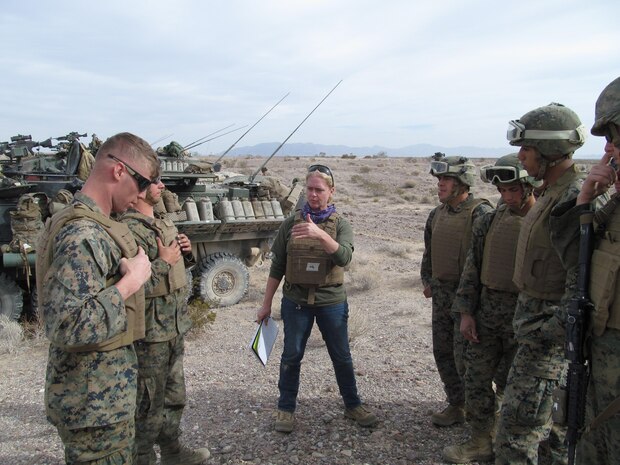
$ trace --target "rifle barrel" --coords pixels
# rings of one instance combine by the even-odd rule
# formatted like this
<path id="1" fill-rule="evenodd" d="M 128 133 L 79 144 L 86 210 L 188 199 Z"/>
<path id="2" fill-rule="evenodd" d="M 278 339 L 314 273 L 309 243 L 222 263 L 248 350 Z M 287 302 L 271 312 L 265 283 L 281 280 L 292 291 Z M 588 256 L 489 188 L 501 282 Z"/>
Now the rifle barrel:
<path id="1" fill-rule="evenodd" d="M 276 149 L 268 158 L 254 173 L 250 178 L 250 182 L 253 182 L 256 176 L 261 170 L 270 160 L 292 136 L 304 123 L 314 112 L 331 94 L 341 83 L 342 78 L 313 109 L 301 122 L 289 135 Z"/>

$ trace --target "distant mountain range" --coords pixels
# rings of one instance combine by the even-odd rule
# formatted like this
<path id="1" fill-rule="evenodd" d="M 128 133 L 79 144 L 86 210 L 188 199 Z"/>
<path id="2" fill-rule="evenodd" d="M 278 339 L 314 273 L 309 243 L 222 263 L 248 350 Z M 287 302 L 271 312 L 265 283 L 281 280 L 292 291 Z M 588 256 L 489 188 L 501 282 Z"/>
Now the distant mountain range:
<path id="1" fill-rule="evenodd" d="M 471 157 L 496 158 L 516 151 L 510 147 L 494 148 L 486 148 L 469 146 L 453 147 L 445 147 L 428 144 L 417 144 L 399 148 L 391 148 L 379 146 L 363 147 L 352 147 L 344 145 L 326 145 L 310 143 L 290 143 L 284 145 L 277 154 L 281 156 L 316 156 L 320 155 L 339 156 L 346 154 L 352 154 L 360 157 L 384 154 L 385 156 L 409 157 L 421 157 L 430 156 L 437 152 L 444 152 L 447 156 L 460 155 Z M 280 144 L 272 141 L 272 143 L 263 143 L 251 146 L 238 147 L 229 152 L 232 156 L 247 155 L 270 156 Z"/>

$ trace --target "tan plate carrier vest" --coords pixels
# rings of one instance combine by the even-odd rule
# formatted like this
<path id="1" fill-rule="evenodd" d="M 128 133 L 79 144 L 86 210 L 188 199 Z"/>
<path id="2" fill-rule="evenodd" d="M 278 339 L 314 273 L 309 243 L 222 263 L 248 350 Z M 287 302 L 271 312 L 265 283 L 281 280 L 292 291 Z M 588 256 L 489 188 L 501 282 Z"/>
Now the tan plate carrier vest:
<path id="1" fill-rule="evenodd" d="M 42 296 L 45 291 L 45 277 L 52 262 L 52 249 L 57 236 L 63 226 L 70 222 L 82 219 L 87 219 L 101 225 L 114 241 L 120 249 L 123 257 L 132 259 L 137 253 L 138 247 L 132 233 L 126 225 L 112 220 L 106 216 L 79 205 L 69 205 L 47 221 L 37 253 L 36 276 L 37 286 Z M 127 331 L 108 340 L 93 344 L 76 347 L 63 347 L 68 352 L 108 351 L 132 344 L 134 341 L 145 337 L 145 318 L 144 287 L 142 287 L 124 301 L 127 318 Z M 118 274 L 107 279 L 106 286 L 110 287 L 120 280 L 121 276 Z"/>
<path id="2" fill-rule="evenodd" d="M 511 212 L 507 205 L 503 204 L 496 210 L 496 214 L 486 235 L 481 268 L 481 283 L 485 286 L 494 290 L 517 293 L 518 289 L 512 281 L 518 237 L 523 218 Z"/>
<path id="3" fill-rule="evenodd" d="M 431 254 L 432 277 L 444 282 L 458 283 L 465 263 L 466 255 L 471 243 L 472 231 L 472 221 L 473 210 L 479 205 L 488 201 L 484 199 L 473 199 L 467 204 L 463 205 L 458 213 L 449 213 L 447 204 L 443 204 L 438 207 L 432 221 Z"/>
<path id="4" fill-rule="evenodd" d="M 295 239 L 291 237 L 287 243 L 286 281 L 309 288 L 324 287 L 344 283 L 344 268 L 334 264 L 329 254 L 324 251 L 319 240 L 315 239 Z M 337 236 L 338 214 L 334 213 L 324 222 L 316 225 L 327 233 L 335 240 Z M 299 210 L 295 214 L 294 224 L 305 222 Z M 313 292 L 308 301 L 309 305 L 314 302 Z"/>
<path id="5" fill-rule="evenodd" d="M 549 220 L 551 210 L 556 204 L 559 197 L 570 183 L 578 177 L 574 164 L 554 185 L 549 187 L 524 217 L 521 228 L 518 241 L 513 280 L 518 289 L 535 298 L 556 301 L 561 299 L 565 291 L 566 271 L 552 245 L 550 237 Z"/>
<path id="6" fill-rule="evenodd" d="M 591 315 L 592 331 L 595 336 L 601 336 L 607 327 L 620 330 L 620 283 L 619 279 L 620 263 L 620 211 L 616 212 L 606 224 L 604 233 L 592 255 L 590 283 L 590 297 L 595 307 L 595 311 Z"/>
<path id="7" fill-rule="evenodd" d="M 146 298 L 152 298 L 167 295 L 187 285 L 187 276 L 183 257 L 170 267 L 171 268 L 165 279 L 161 279 L 156 287 L 146 294 Z M 169 246 L 176 238 L 178 231 L 172 220 L 167 218 L 161 219 L 152 218 L 139 213 L 130 212 L 122 215 L 121 221 L 128 217 L 142 222 L 143 224 L 156 233 L 164 245 Z"/>

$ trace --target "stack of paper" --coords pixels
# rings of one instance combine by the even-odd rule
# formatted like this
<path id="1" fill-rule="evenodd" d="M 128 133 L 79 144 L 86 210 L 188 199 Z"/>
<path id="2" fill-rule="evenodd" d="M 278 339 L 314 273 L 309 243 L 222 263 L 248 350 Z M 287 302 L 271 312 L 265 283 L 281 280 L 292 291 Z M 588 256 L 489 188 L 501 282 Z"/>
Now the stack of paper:
<path id="1" fill-rule="evenodd" d="M 268 317 L 259 324 L 256 330 L 255 334 L 250 343 L 250 348 L 261 362 L 264 365 L 266 365 L 276 340 L 278 332 L 278 326 L 274 320 L 270 317 Z"/>

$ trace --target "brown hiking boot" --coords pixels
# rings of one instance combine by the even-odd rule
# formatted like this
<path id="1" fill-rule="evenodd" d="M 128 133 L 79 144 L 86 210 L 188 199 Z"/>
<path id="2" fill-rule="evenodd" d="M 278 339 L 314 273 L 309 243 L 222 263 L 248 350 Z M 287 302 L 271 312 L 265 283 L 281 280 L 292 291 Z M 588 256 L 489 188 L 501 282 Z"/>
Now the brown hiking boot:
<path id="1" fill-rule="evenodd" d="M 164 445 L 160 445 L 161 459 L 161 465 L 202 465 L 210 456 L 210 452 L 207 448 L 202 448 L 194 450 L 188 447 L 183 445 L 178 441 L 177 441 Z"/>
<path id="2" fill-rule="evenodd" d="M 277 413 L 277 417 L 275 423 L 275 431 L 286 433 L 290 433 L 293 431 L 294 421 L 294 413 L 278 409 Z"/>
<path id="3" fill-rule="evenodd" d="M 473 434 L 471 439 L 461 444 L 445 447 L 442 452 L 443 458 L 446 462 L 456 464 L 476 462 L 485 462 L 494 460 L 493 446 L 490 433 L 479 433 Z"/>
<path id="4" fill-rule="evenodd" d="M 351 409 L 345 409 L 344 415 L 347 418 L 355 420 L 359 425 L 365 427 L 369 427 L 373 425 L 377 422 L 377 418 L 375 414 L 362 405 L 360 405 Z"/>
<path id="5" fill-rule="evenodd" d="M 465 419 L 465 415 L 463 407 L 459 405 L 450 405 L 440 412 L 433 413 L 431 417 L 432 422 L 437 426 L 450 426 L 455 424 L 464 423 Z"/>

